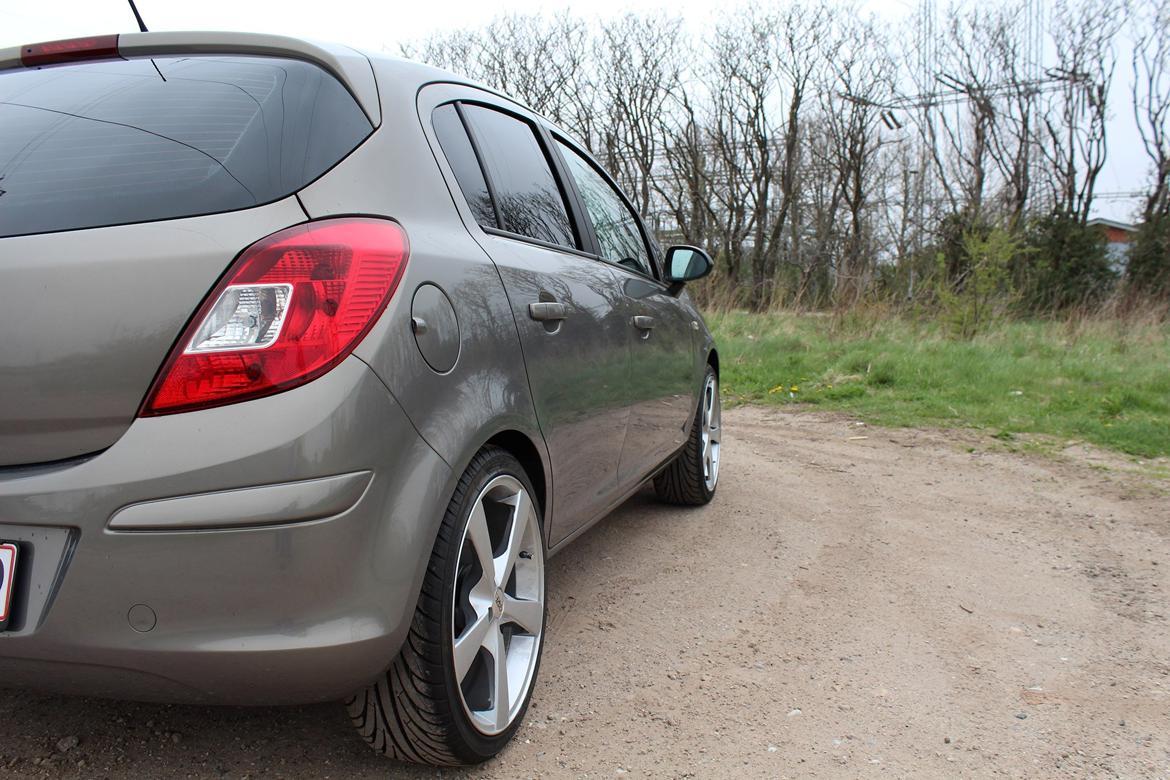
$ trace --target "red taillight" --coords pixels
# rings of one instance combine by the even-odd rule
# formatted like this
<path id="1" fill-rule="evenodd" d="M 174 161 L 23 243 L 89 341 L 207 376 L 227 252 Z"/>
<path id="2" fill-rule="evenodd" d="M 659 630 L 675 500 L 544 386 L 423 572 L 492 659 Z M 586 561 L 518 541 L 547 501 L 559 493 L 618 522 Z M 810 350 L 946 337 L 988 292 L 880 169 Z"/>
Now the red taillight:
<path id="1" fill-rule="evenodd" d="M 87 60 L 119 58 L 118 43 L 118 34 L 83 38 L 69 39 L 26 45 L 21 48 L 21 63 L 27 67 L 34 67 Z"/>
<path id="2" fill-rule="evenodd" d="M 393 221 L 363 218 L 342 218 L 304 224 L 275 233 L 246 249 L 200 307 L 160 371 L 142 407 L 142 417 L 211 407 L 274 394 L 303 384 L 326 373 L 342 361 L 372 327 L 394 293 L 409 257 L 406 233 Z"/>

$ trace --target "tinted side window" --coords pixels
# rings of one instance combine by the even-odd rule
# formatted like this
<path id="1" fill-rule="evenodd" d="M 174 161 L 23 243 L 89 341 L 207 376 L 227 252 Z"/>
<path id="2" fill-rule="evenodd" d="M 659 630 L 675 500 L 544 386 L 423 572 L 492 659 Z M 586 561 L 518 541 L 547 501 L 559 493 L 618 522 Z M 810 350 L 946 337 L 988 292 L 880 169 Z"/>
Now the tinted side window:
<path id="1" fill-rule="evenodd" d="M 195 56 L 81 63 L 45 69 L 7 71 L 0 75 L 0 237 L 199 215 L 245 208 L 277 200 L 305 186 L 345 156 L 373 130 L 369 122 L 347 90 L 332 76 L 311 63 L 279 58 L 238 56 Z"/>
<path id="2" fill-rule="evenodd" d="M 539 240 L 568 247 L 578 247 L 563 197 L 533 129 L 528 123 L 507 114 L 480 106 L 464 104 L 463 110 L 475 139 L 494 192 L 502 229 Z"/>
<path id="3" fill-rule="evenodd" d="M 446 104 L 435 109 L 432 116 L 433 127 L 442 150 L 455 175 L 460 188 L 476 220 L 481 226 L 498 227 L 495 211 L 481 167 L 454 104 Z"/>
<path id="4" fill-rule="evenodd" d="M 558 140 L 557 144 L 579 191 L 599 242 L 603 259 L 628 267 L 652 276 L 648 251 L 636 217 L 617 192 L 594 167 L 590 162 L 571 148 Z"/>

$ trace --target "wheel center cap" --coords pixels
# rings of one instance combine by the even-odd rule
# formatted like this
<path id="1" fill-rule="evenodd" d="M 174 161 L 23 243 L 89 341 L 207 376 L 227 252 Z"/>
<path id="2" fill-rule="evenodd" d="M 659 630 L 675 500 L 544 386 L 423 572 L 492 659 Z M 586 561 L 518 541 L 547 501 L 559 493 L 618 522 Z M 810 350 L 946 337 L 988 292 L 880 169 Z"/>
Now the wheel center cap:
<path id="1" fill-rule="evenodd" d="M 504 602 L 503 591 L 500 589 L 496 589 L 492 604 L 493 616 L 497 619 L 501 617 L 504 607 Z"/>

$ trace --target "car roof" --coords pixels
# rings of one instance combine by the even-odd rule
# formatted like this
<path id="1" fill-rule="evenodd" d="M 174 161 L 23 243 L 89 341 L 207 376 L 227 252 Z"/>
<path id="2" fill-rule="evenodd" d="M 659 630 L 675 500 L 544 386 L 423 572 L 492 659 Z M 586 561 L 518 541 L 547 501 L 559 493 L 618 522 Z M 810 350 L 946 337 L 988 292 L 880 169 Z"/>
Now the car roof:
<path id="1" fill-rule="evenodd" d="M 0 48 L 0 72 L 27 67 L 21 57 L 45 46 L 67 51 L 73 46 L 72 56 L 60 57 L 60 63 L 85 61 L 84 47 L 91 42 L 95 45 L 116 41 L 116 54 L 124 58 L 156 56 L 179 56 L 187 54 L 223 54 L 280 56 L 308 61 L 322 67 L 341 81 L 351 92 L 374 125 L 380 124 L 381 111 L 371 60 L 378 60 L 380 68 L 389 68 L 397 81 L 406 80 L 417 82 L 417 86 L 433 81 L 453 81 L 470 83 L 465 79 L 439 69 L 382 54 L 361 51 L 349 46 L 285 36 L 242 32 L 184 31 L 169 32 L 123 33 L 114 36 L 104 36 Z"/>

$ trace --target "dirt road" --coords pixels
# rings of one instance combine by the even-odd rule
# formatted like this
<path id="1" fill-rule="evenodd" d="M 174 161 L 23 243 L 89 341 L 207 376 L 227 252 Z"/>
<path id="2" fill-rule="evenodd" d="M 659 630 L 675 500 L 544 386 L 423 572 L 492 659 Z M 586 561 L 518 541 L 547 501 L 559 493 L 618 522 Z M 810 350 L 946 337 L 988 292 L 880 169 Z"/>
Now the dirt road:
<path id="1" fill-rule="evenodd" d="M 985 775 L 1170 777 L 1170 501 L 1167 484 L 1127 472 L 1124 460 L 1102 464 L 1080 452 L 1064 460 L 1008 453 L 973 434 L 867 429 L 840 418 L 743 408 L 725 413 L 725 465 L 716 502 L 697 512 L 663 507 L 641 494 L 550 564 L 550 635 L 534 704 L 516 742 L 496 761 L 457 777 L 819 777 Z M 254 710 L 173 707 L 0 693 L 0 776 L 432 778 L 434 770 L 400 769 L 379 759 L 354 737 L 339 706 Z"/>

